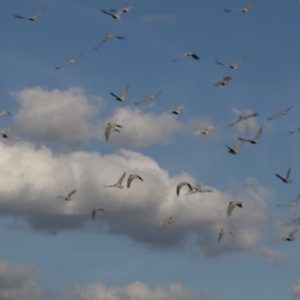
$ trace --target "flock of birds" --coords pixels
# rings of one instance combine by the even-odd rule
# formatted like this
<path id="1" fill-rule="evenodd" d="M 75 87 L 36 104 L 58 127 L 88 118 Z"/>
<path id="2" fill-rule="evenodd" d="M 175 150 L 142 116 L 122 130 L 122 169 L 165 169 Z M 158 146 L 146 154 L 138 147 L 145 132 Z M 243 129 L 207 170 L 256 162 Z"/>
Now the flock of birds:
<path id="1" fill-rule="evenodd" d="M 238 137 L 238 141 L 233 148 L 226 145 L 230 154 L 237 155 L 241 153 L 240 148 L 247 142 L 253 144 L 259 144 L 263 130 L 263 126 L 261 126 L 253 139 L 249 139 Z M 176 188 L 176 195 L 180 196 L 180 190 L 185 186 L 189 187 L 187 195 L 198 193 L 202 193 L 213 192 L 209 189 L 204 189 L 202 183 L 198 183 L 194 186 L 187 182 L 180 182 Z M 102 13 L 107 15 L 118 21 L 122 19 L 122 15 L 131 11 L 135 7 L 132 5 L 125 5 L 117 10 L 113 9 L 107 10 L 101 9 Z M 122 125 L 111 122 L 107 124 L 104 135 L 107 142 L 111 133 L 116 132 L 121 132 Z M 243 58 L 231 64 L 225 63 L 215 60 L 216 64 L 227 67 L 233 70 L 238 70 L 246 60 L 247 56 Z M 126 37 L 112 34 L 107 34 L 94 49 L 97 50 L 108 41 L 114 39 L 126 39 Z M 230 13 L 240 12 L 245 13 L 250 12 L 256 0 L 252 0 L 247 6 L 239 9 L 224 9 L 225 12 Z M 82 53 L 77 56 L 69 59 L 54 69 L 59 70 L 67 66 L 76 64 L 84 53 Z M 126 102 L 126 97 L 130 86 L 126 86 L 119 95 L 110 91 L 110 93 L 117 101 Z M 44 8 L 31 16 L 13 15 L 19 19 L 26 19 L 30 21 L 35 21 L 45 12 Z M 158 92 L 148 95 L 134 104 L 139 105 L 146 102 L 155 100 L 163 90 L 159 90 Z M 243 203 L 239 201 L 232 201 L 228 204 L 227 215 L 229 218 L 236 206 L 243 209 Z M 195 53 L 187 51 L 173 61 L 175 62 L 185 58 L 190 57 L 196 61 L 200 60 L 200 57 Z M 221 80 L 216 81 L 214 85 L 215 87 L 228 85 L 235 78 L 231 76 L 226 76 Z M 258 113 L 241 115 L 236 121 L 229 125 L 231 127 L 242 121 L 245 121 L 258 115 Z M 125 186 L 122 185 L 126 175 L 125 171 L 116 183 L 111 185 L 104 185 L 104 187 L 117 188 L 121 189 Z M 143 179 L 137 174 L 130 174 L 127 179 L 127 188 L 130 188 L 133 180 L 137 179 L 143 182 Z M 274 174 L 285 183 L 288 184 L 292 182 L 290 179 L 291 168 L 289 168 L 285 177 L 278 174 Z M 270 120 L 288 114 L 293 107 L 292 106 L 279 112 L 273 116 L 267 119 Z M 195 135 L 209 135 L 214 128 L 213 126 L 208 126 L 203 130 L 196 131 Z M 166 224 L 172 224 L 178 215 L 171 215 L 169 218 L 160 222 L 159 226 Z M 178 115 L 185 109 L 185 106 L 179 106 L 171 110 L 167 113 Z M 58 198 L 68 201 L 72 200 L 72 196 L 76 193 L 76 188 L 65 196 L 58 196 Z M 221 228 L 218 238 L 219 243 L 224 235 L 233 235 L 229 230 Z M 287 206 L 296 207 L 300 199 L 300 194 L 291 202 L 282 206 Z M 294 235 L 298 230 L 294 228 L 284 240 L 291 241 L 295 240 Z M 92 211 L 92 218 L 95 219 L 96 213 L 101 211 L 105 214 L 104 208 L 100 207 L 94 207 Z M 11 128 L 8 128 L 4 133 L 0 133 L 3 138 L 11 138 Z M 282 225 L 300 225 L 300 217 L 291 223 Z M 0 117 L 11 114 L 5 110 L 0 112 Z M 297 130 L 288 132 L 292 134 L 300 131 L 300 127 Z"/>

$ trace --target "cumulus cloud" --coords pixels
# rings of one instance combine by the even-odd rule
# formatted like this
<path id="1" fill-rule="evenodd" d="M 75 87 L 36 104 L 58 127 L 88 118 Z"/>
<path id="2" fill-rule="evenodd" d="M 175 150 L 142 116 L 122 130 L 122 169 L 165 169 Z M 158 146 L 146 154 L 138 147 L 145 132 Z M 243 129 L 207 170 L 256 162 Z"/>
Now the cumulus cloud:
<path id="1" fill-rule="evenodd" d="M 270 263 L 276 266 L 280 265 L 284 260 L 284 254 L 279 251 L 264 247 L 266 248 L 261 248 L 257 250 L 256 249 L 256 254 L 260 257 L 266 260 Z"/>
<path id="2" fill-rule="evenodd" d="M 300 298 L 300 278 L 297 278 L 294 282 L 294 283 L 292 287 L 292 291 L 295 296 Z"/>
<path id="3" fill-rule="evenodd" d="M 176 16 L 173 14 L 148 14 L 144 16 L 140 19 L 140 21 L 145 22 L 158 22 L 173 23 L 177 21 Z"/>
<path id="4" fill-rule="evenodd" d="M 37 276 L 37 270 L 32 266 L 12 266 L 6 261 L 0 261 L 0 300 L 15 300 L 32 299 L 32 297 L 37 297 L 41 295 L 39 290 L 33 278 Z"/>
<path id="5" fill-rule="evenodd" d="M 141 300 L 139 299 L 148 300 L 180 300 L 184 299 L 189 300 L 197 300 L 195 291 L 189 290 L 177 283 L 173 283 L 166 286 L 155 286 L 153 289 L 146 284 L 138 281 L 123 287 L 108 287 L 102 283 L 96 283 L 92 285 L 81 287 L 80 285 L 76 285 L 73 292 L 69 295 L 64 298 L 64 300 L 83 300 L 87 299 L 92 300 Z"/>
<path id="6" fill-rule="evenodd" d="M 262 238 L 265 224 L 268 219 L 268 205 L 273 195 L 271 190 L 257 183 L 245 183 L 232 187 L 232 191 L 222 191 L 212 187 L 213 193 L 186 195 L 184 186 L 179 197 L 176 196 L 176 185 L 183 180 L 193 184 L 197 181 L 191 175 L 184 173 L 171 176 L 152 159 L 140 153 L 122 149 L 116 153 L 103 156 L 97 152 L 76 151 L 62 154 L 54 154 L 48 147 L 35 147 L 32 143 L 17 141 L 7 144 L 0 140 L 0 165 L 1 169 L 0 178 L 1 183 L 0 215 L 8 214 L 17 217 L 22 226 L 28 225 L 37 230 L 55 233 L 61 230 L 72 230 L 89 226 L 94 230 L 100 230 L 111 234 L 126 235 L 138 242 L 157 247 L 170 247 L 179 245 L 193 234 L 197 235 L 197 243 L 206 255 L 216 255 L 226 252 L 250 249 L 256 246 Z M 116 183 L 125 170 L 129 174 L 139 174 L 145 181 L 134 181 L 130 189 L 106 188 L 102 186 Z M 244 209 L 236 208 L 229 219 L 226 214 L 228 203 L 233 200 L 243 201 Z M 236 235 L 230 240 L 224 238 L 220 243 L 216 243 L 218 234 L 221 228 L 227 228 Z M 106 210 L 107 215 L 96 215 L 96 220 L 92 221 L 91 214 L 93 207 L 100 205 Z M 69 202 L 57 198 L 58 195 L 67 193 L 76 188 L 77 192 Z M 168 218 L 172 214 L 179 215 L 173 224 L 159 227 L 159 222 Z"/>

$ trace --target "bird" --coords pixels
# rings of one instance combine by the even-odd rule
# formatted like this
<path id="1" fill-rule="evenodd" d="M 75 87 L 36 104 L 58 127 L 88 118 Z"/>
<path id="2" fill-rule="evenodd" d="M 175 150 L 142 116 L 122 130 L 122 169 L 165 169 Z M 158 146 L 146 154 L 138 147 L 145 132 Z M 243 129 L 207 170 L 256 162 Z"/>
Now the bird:
<path id="1" fill-rule="evenodd" d="M 227 211 L 227 214 L 228 218 L 231 214 L 231 213 L 236 206 L 241 207 L 239 208 L 243 208 L 242 203 L 243 202 L 236 201 L 233 201 L 229 202 L 229 203 Z"/>
<path id="2" fill-rule="evenodd" d="M 192 187 L 193 190 L 188 192 L 188 193 L 185 194 L 188 195 L 196 193 L 202 193 L 211 192 L 214 190 L 204 189 L 202 187 L 203 183 L 197 183 L 196 185 Z"/>
<path id="3" fill-rule="evenodd" d="M 115 19 L 116 20 L 121 20 L 121 17 L 122 13 L 127 12 L 129 12 L 131 8 L 124 6 L 126 7 L 121 7 L 120 9 L 116 10 L 111 10 L 111 12 L 109 12 L 105 10 L 101 9 L 101 11 L 105 14 L 109 15 Z"/>
<path id="4" fill-rule="evenodd" d="M 240 148 L 244 143 L 245 142 L 240 140 L 234 147 L 235 148 L 230 148 L 229 146 L 225 145 L 229 150 L 228 152 L 235 155 L 240 154 L 239 150 Z"/>
<path id="5" fill-rule="evenodd" d="M 186 109 L 185 108 L 185 106 L 180 106 L 176 107 L 174 110 L 170 110 L 167 112 L 173 114 L 177 115 L 181 114 L 182 110 Z"/>
<path id="6" fill-rule="evenodd" d="M 288 184 L 292 182 L 292 181 L 294 181 L 289 179 L 291 170 L 291 167 L 290 167 L 287 172 L 286 177 L 284 178 L 278 174 L 274 174 L 279 178 L 285 183 Z"/>
<path id="7" fill-rule="evenodd" d="M 297 207 L 298 205 L 298 203 L 300 199 L 300 193 L 294 200 L 286 204 L 282 205 L 276 205 L 279 207 L 288 206 Z"/>
<path id="8" fill-rule="evenodd" d="M 191 185 L 192 184 L 190 184 L 186 182 L 182 182 L 178 184 L 176 188 L 176 192 L 177 196 L 179 196 L 180 190 L 183 186 L 187 185 L 190 191 L 193 191 L 193 189 Z"/>
<path id="9" fill-rule="evenodd" d="M 223 77 L 222 81 L 218 81 L 214 83 L 214 86 L 217 87 L 220 85 L 224 86 L 229 84 L 230 79 L 231 80 L 234 80 L 234 78 L 230 76 L 225 76 L 227 77 Z"/>
<path id="10" fill-rule="evenodd" d="M 118 181 L 118 182 L 112 185 L 104 185 L 104 187 L 116 187 L 120 189 L 121 189 L 125 186 L 122 186 L 122 183 L 126 175 L 126 172 L 124 172 Z"/>
<path id="11" fill-rule="evenodd" d="M 118 36 L 117 36 L 113 34 L 107 34 L 102 40 L 99 44 L 99 45 L 93 48 L 96 50 L 100 47 L 107 41 L 115 38 L 120 39 L 126 39 L 126 37 Z"/>
<path id="12" fill-rule="evenodd" d="M 232 10 L 228 9 L 224 9 L 224 11 L 229 13 L 230 12 L 238 12 L 249 13 L 251 9 L 251 8 L 255 2 L 257 0 L 252 0 L 246 7 L 239 9 Z"/>
<path id="13" fill-rule="evenodd" d="M 134 5 L 128 6 L 130 5 L 126 5 L 122 7 L 124 13 L 125 12 L 130 12 L 131 9 L 135 7 Z M 115 9 L 110 9 L 110 12 L 114 12 L 118 10 Z"/>
<path id="14" fill-rule="evenodd" d="M 274 118 L 288 114 L 289 112 L 293 107 L 294 106 L 292 106 L 288 108 L 279 112 L 275 115 L 266 119 L 271 120 Z"/>
<path id="15" fill-rule="evenodd" d="M 218 242 L 220 242 L 221 238 L 225 235 L 229 234 L 233 236 L 234 236 L 231 232 L 225 229 L 221 229 L 220 234 L 219 232 Z"/>
<path id="16" fill-rule="evenodd" d="M 115 100 L 121 101 L 119 102 L 124 102 L 126 101 L 126 97 L 129 87 L 130 86 L 126 86 L 126 88 L 122 91 L 120 96 L 115 95 L 114 93 L 110 92 L 110 96 L 111 95 L 117 99 Z"/>
<path id="17" fill-rule="evenodd" d="M 92 218 L 95 219 L 95 215 L 97 211 L 103 211 L 104 214 L 106 214 L 103 208 L 99 207 L 94 207 L 94 209 L 92 211 Z"/>
<path id="18" fill-rule="evenodd" d="M 171 216 L 173 215 L 171 215 L 168 220 L 163 220 L 159 223 L 159 227 L 160 227 L 165 223 L 172 224 L 177 216 L 178 215 Z"/>
<path id="19" fill-rule="evenodd" d="M 298 218 L 293 220 L 291 223 L 281 224 L 281 226 L 294 225 L 300 225 L 300 217 L 298 217 Z"/>
<path id="20" fill-rule="evenodd" d="M 11 135 L 12 127 L 8 127 L 10 128 L 6 129 L 4 133 L 1 132 L 0 135 L 1 133 L 2 137 L 7 139 L 11 138 Z"/>
<path id="21" fill-rule="evenodd" d="M 115 131 L 120 132 L 117 128 L 122 128 L 124 127 L 115 123 L 108 123 L 106 129 L 105 128 L 105 133 L 104 135 L 106 139 L 106 141 L 108 141 L 110 133 L 115 132 Z"/>
<path id="22" fill-rule="evenodd" d="M 1 111 L 0 112 L 0 117 L 7 116 L 7 115 L 11 115 L 12 114 L 7 111 L 8 110 L 3 110 Z"/>
<path id="23" fill-rule="evenodd" d="M 63 64 L 62 65 L 55 68 L 57 70 L 61 69 L 61 68 L 69 65 L 76 64 L 81 57 L 82 57 L 84 53 L 81 53 L 81 54 L 73 58 L 68 60 Z"/>
<path id="24" fill-rule="evenodd" d="M 144 180 L 138 175 L 136 174 L 132 174 L 130 175 L 129 176 L 127 180 L 127 188 L 130 188 L 131 184 L 131 183 L 134 179 L 138 179 L 142 181 Z"/>
<path id="25" fill-rule="evenodd" d="M 289 134 L 292 134 L 300 132 L 300 128 L 299 128 L 294 131 L 289 131 Z"/>
<path id="26" fill-rule="evenodd" d="M 241 64 L 245 61 L 247 57 L 245 57 L 240 60 L 232 64 L 226 64 L 221 62 L 217 60 L 214 61 L 217 63 L 217 64 L 227 66 L 232 69 L 235 70 L 239 69 Z"/>
<path id="27" fill-rule="evenodd" d="M 200 134 L 206 135 L 210 135 L 212 129 L 213 131 L 214 127 L 212 126 L 206 126 L 204 130 L 198 130 L 195 132 L 195 136 L 202 135 Z"/>
<path id="28" fill-rule="evenodd" d="M 56 198 L 61 198 L 67 201 L 68 201 L 72 200 L 71 196 L 75 193 L 76 193 L 76 189 L 72 191 L 66 196 L 68 197 L 63 196 L 59 196 Z"/>
<path id="29" fill-rule="evenodd" d="M 246 120 L 252 117 L 256 117 L 258 114 L 259 113 L 255 113 L 253 114 L 248 114 L 240 116 L 239 117 L 237 120 L 229 125 L 231 127 L 235 125 L 236 124 L 241 121 Z"/>
<path id="30" fill-rule="evenodd" d="M 290 241 L 294 241 L 295 240 L 294 235 L 294 234 L 298 232 L 299 229 L 297 228 L 293 230 L 289 233 L 289 237 L 285 238 L 287 237 L 284 237 L 283 240 Z"/>
<path id="31" fill-rule="evenodd" d="M 253 144 L 257 144 L 259 143 L 260 135 L 261 137 L 263 127 L 261 126 L 259 130 L 255 136 L 253 140 L 251 140 L 238 137 L 240 138 L 238 138 L 239 140 L 249 142 Z"/>
<path id="32" fill-rule="evenodd" d="M 154 100 L 158 97 L 157 96 L 163 91 L 161 90 L 157 92 L 152 94 L 148 95 L 140 101 L 133 104 L 137 105 L 145 102 L 147 101 Z"/>
<path id="33" fill-rule="evenodd" d="M 22 19 L 27 19 L 31 21 L 34 21 L 44 12 L 45 8 L 42 8 L 42 9 L 35 14 L 35 15 L 27 17 L 29 16 L 27 16 L 13 15 L 17 18 Z"/>
<path id="34" fill-rule="evenodd" d="M 200 58 L 199 56 L 192 52 L 186 52 L 184 53 L 178 58 L 173 61 L 175 62 L 181 59 L 189 56 L 196 60 L 199 60 Z"/>

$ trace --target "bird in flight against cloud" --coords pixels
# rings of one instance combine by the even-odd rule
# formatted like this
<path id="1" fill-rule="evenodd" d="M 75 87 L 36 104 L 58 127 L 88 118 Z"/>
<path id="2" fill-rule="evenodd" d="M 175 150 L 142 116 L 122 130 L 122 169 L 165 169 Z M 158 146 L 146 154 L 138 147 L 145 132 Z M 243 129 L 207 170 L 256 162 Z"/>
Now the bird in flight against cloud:
<path id="1" fill-rule="evenodd" d="M 229 84 L 230 80 L 234 80 L 234 78 L 230 76 L 225 76 L 227 77 L 222 77 L 224 78 L 220 81 L 215 82 L 214 85 L 216 87 L 218 87 L 220 85 L 225 86 Z"/>
<path id="2" fill-rule="evenodd" d="M 240 140 L 234 147 L 235 148 L 230 148 L 229 146 L 225 145 L 229 150 L 228 152 L 235 155 L 240 154 L 239 149 L 240 151 L 240 148 L 244 143 L 245 142 Z"/>
<path id="3" fill-rule="evenodd" d="M 191 185 L 192 184 L 190 184 L 186 182 L 182 182 L 178 184 L 176 188 L 176 193 L 178 197 L 180 192 L 180 191 L 183 186 L 187 185 L 190 191 L 193 191 L 193 189 Z"/>
<path id="4" fill-rule="evenodd" d="M 155 100 L 162 91 L 163 90 L 158 91 L 158 92 L 148 95 L 140 101 L 133 104 L 137 105 L 148 101 Z"/>
<path id="5" fill-rule="evenodd" d="M 248 114 L 240 116 L 237 120 L 229 125 L 231 127 L 240 122 L 241 121 L 246 120 L 252 117 L 256 117 L 258 114 L 259 113 L 255 113 L 253 114 Z"/>
<path id="6" fill-rule="evenodd" d="M 221 61 L 215 60 L 215 61 L 217 64 L 227 66 L 232 69 L 235 70 L 239 69 L 241 64 L 245 61 L 247 57 L 244 57 L 244 58 L 232 64 L 228 64 L 220 62 Z"/>
<path id="7" fill-rule="evenodd" d="M 176 109 L 172 110 L 171 110 L 167 113 L 178 115 L 182 113 L 182 112 L 185 108 L 185 106 L 178 106 Z"/>
<path id="8" fill-rule="evenodd" d="M 124 172 L 118 181 L 118 182 L 112 185 L 104 185 L 104 187 L 116 187 L 120 189 L 121 189 L 125 186 L 122 186 L 122 183 L 126 175 L 126 172 Z"/>
<path id="9" fill-rule="evenodd" d="M 120 96 L 115 95 L 114 93 L 110 92 L 110 96 L 111 95 L 117 99 L 115 100 L 121 101 L 119 102 L 124 102 L 126 101 L 126 97 L 129 87 L 130 86 L 126 86 L 126 88 L 122 91 Z"/>
<path id="10" fill-rule="evenodd" d="M 292 181 L 294 181 L 289 179 L 291 170 L 291 167 L 290 167 L 287 172 L 286 177 L 284 178 L 278 174 L 274 174 L 279 178 L 285 183 L 288 184 L 292 182 Z"/>
<path id="11" fill-rule="evenodd" d="M 173 61 L 175 62 L 186 57 L 190 57 L 189 56 L 196 60 L 199 60 L 200 58 L 199 56 L 192 52 L 186 52 L 184 53 L 178 58 Z"/>
<path id="12" fill-rule="evenodd" d="M 142 181 L 144 180 L 138 175 L 136 174 L 133 174 L 129 175 L 129 176 L 127 180 L 127 188 L 130 188 L 131 184 L 134 179 L 138 179 Z"/>
<path id="13" fill-rule="evenodd" d="M 102 40 L 99 44 L 99 45 L 93 48 L 96 50 L 103 45 L 103 44 L 109 40 L 116 38 L 117 39 L 126 39 L 126 37 L 118 36 L 117 36 L 113 34 L 107 34 Z"/>
<path id="14" fill-rule="evenodd" d="M 32 16 L 28 16 L 14 15 L 16 18 L 23 19 L 27 19 L 31 21 L 34 21 L 44 12 L 45 8 L 42 9 L 34 15 Z"/>
<path id="15" fill-rule="evenodd" d="M 240 137 L 238 138 L 239 140 L 249 142 L 253 144 L 258 144 L 259 142 L 259 140 L 261 136 L 263 127 L 261 126 L 259 130 L 255 136 L 253 140 L 241 138 Z"/>
<path id="16" fill-rule="evenodd" d="M 242 203 L 243 202 L 236 201 L 233 201 L 229 202 L 229 203 L 227 211 L 227 216 L 229 217 L 231 214 L 234 208 L 237 206 L 241 208 L 243 208 Z"/>
<path id="17" fill-rule="evenodd" d="M 289 233 L 289 237 L 284 237 L 283 240 L 290 241 L 294 241 L 295 239 L 294 234 L 298 232 L 299 229 L 298 228 L 293 230 Z"/>
<path id="18" fill-rule="evenodd" d="M 229 13 L 232 12 L 236 12 L 249 13 L 252 7 L 256 0 L 252 0 L 246 7 L 239 9 L 229 10 L 231 9 L 224 9 L 224 11 Z"/>
<path id="19" fill-rule="evenodd" d="M 67 201 L 68 201 L 72 200 L 71 196 L 75 193 L 76 193 L 76 189 L 72 191 L 66 196 L 68 197 L 63 196 L 59 196 L 56 198 L 61 198 Z"/>
<path id="20" fill-rule="evenodd" d="M 289 112 L 293 107 L 294 106 L 292 106 L 288 108 L 279 112 L 275 115 L 271 117 L 268 118 L 268 120 L 272 120 L 274 118 L 288 114 Z"/>
<path id="21" fill-rule="evenodd" d="M 195 134 L 197 136 L 202 135 L 200 134 L 206 135 L 210 135 L 211 132 L 214 128 L 214 126 L 206 126 L 204 130 L 197 130 Z"/>
<path id="22" fill-rule="evenodd" d="M 0 133 L 2 136 L 2 137 L 7 139 L 11 138 L 11 135 L 12 127 L 9 127 L 4 133 L 0 132 Z"/>
<path id="23" fill-rule="evenodd" d="M 300 199 L 300 193 L 294 200 L 286 204 L 280 205 L 276 205 L 279 207 L 287 206 L 296 207 L 298 206 L 298 203 Z"/>
<path id="24" fill-rule="evenodd" d="M 103 211 L 104 214 L 106 214 L 103 208 L 101 207 L 94 207 L 94 209 L 92 211 L 92 218 L 95 219 L 95 215 L 97 211 Z"/>
<path id="25" fill-rule="evenodd" d="M 69 65 L 76 64 L 81 57 L 82 57 L 83 53 L 82 53 L 76 57 L 73 58 L 68 60 L 63 64 L 62 65 L 55 68 L 57 70 L 58 70 L 64 67 Z"/>
<path id="26" fill-rule="evenodd" d="M 111 9 L 110 12 L 102 9 L 100 10 L 105 14 L 110 15 L 112 17 L 116 20 L 121 20 L 121 17 L 122 13 L 130 12 L 130 10 L 135 6 L 130 6 L 126 5 L 117 10 Z"/>
<path id="27" fill-rule="evenodd" d="M 202 187 L 203 183 L 197 183 L 196 185 L 192 187 L 193 190 L 188 192 L 188 193 L 185 194 L 188 195 L 198 193 L 202 193 L 211 192 L 214 190 L 204 189 Z"/>
<path id="28" fill-rule="evenodd" d="M 116 128 L 122 128 L 124 127 L 115 123 L 108 123 L 107 128 L 106 126 L 105 135 L 104 133 L 106 140 L 107 141 L 108 141 L 110 133 L 115 132 L 115 131 L 120 132 L 120 130 Z"/>
<path id="29" fill-rule="evenodd" d="M 164 223 L 172 224 L 177 216 L 177 215 L 172 216 L 172 215 L 168 218 L 170 219 L 164 220 L 163 220 L 159 223 L 159 227 L 163 226 Z"/>
<path id="30" fill-rule="evenodd" d="M 220 234 L 219 232 L 218 242 L 220 242 L 220 241 L 224 235 L 228 235 L 229 234 L 233 236 L 234 236 L 231 232 L 225 229 L 221 229 Z"/>
<path id="31" fill-rule="evenodd" d="M 3 110 L 1 111 L 0 112 L 0 117 L 7 116 L 7 115 L 11 115 L 12 114 L 7 111 L 8 110 Z"/>

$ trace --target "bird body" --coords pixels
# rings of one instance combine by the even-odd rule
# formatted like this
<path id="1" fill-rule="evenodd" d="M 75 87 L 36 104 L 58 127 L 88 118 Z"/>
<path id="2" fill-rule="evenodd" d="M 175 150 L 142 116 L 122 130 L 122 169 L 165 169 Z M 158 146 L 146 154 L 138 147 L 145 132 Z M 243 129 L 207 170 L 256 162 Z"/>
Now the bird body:
<path id="1" fill-rule="evenodd" d="M 116 187 L 120 189 L 121 189 L 125 186 L 122 185 L 122 183 L 126 175 L 126 172 L 124 172 L 116 184 L 110 185 L 106 186 L 108 185 L 104 185 L 104 187 Z"/>
<path id="2" fill-rule="evenodd" d="M 292 182 L 292 181 L 294 181 L 289 179 L 291 170 L 291 167 L 290 167 L 287 172 L 286 177 L 284 178 L 278 174 L 274 174 L 277 175 L 275 176 L 281 179 L 284 183 L 288 184 Z"/>
<path id="3" fill-rule="evenodd" d="M 95 215 L 97 211 L 103 211 L 104 214 L 106 214 L 103 208 L 101 207 L 94 207 L 94 209 L 92 211 L 92 218 L 95 219 Z"/>
<path id="4" fill-rule="evenodd" d="M 126 97 L 129 87 L 130 86 L 126 86 L 126 88 L 122 91 L 120 96 L 115 95 L 114 93 L 110 92 L 110 96 L 111 95 L 117 99 L 115 100 L 121 101 L 119 102 L 124 102 L 126 101 Z"/>
<path id="5" fill-rule="evenodd" d="M 111 10 L 111 12 L 109 12 L 105 10 L 101 9 L 101 11 L 105 14 L 109 15 L 115 19 L 116 20 L 121 20 L 121 17 L 122 13 L 127 12 L 129 12 L 133 6 L 129 7 L 131 6 L 124 6 L 117 10 Z M 115 12 L 117 13 L 114 13 Z"/>
<path id="6" fill-rule="evenodd" d="M 164 223 L 171 224 L 172 224 L 177 216 L 177 215 L 172 216 L 172 214 L 167 220 L 163 220 L 159 223 L 159 227 L 163 226 Z"/>
<path id="7" fill-rule="evenodd" d="M 231 214 L 234 208 L 237 206 L 241 208 L 243 208 L 242 202 L 236 201 L 233 201 L 229 202 L 229 203 L 227 211 L 227 216 L 229 217 Z"/>
<path id="8" fill-rule="evenodd" d="M 59 196 L 56 198 L 61 198 L 65 200 L 65 201 L 69 201 L 73 199 L 71 197 L 75 192 L 76 194 L 76 189 L 72 191 L 66 196 L 68 197 L 63 196 Z"/>
<path id="9" fill-rule="evenodd" d="M 136 174 L 132 174 L 130 175 L 129 176 L 127 182 L 127 188 L 130 188 L 131 184 L 131 183 L 134 179 L 138 179 L 142 181 L 144 180 L 138 175 Z"/>

